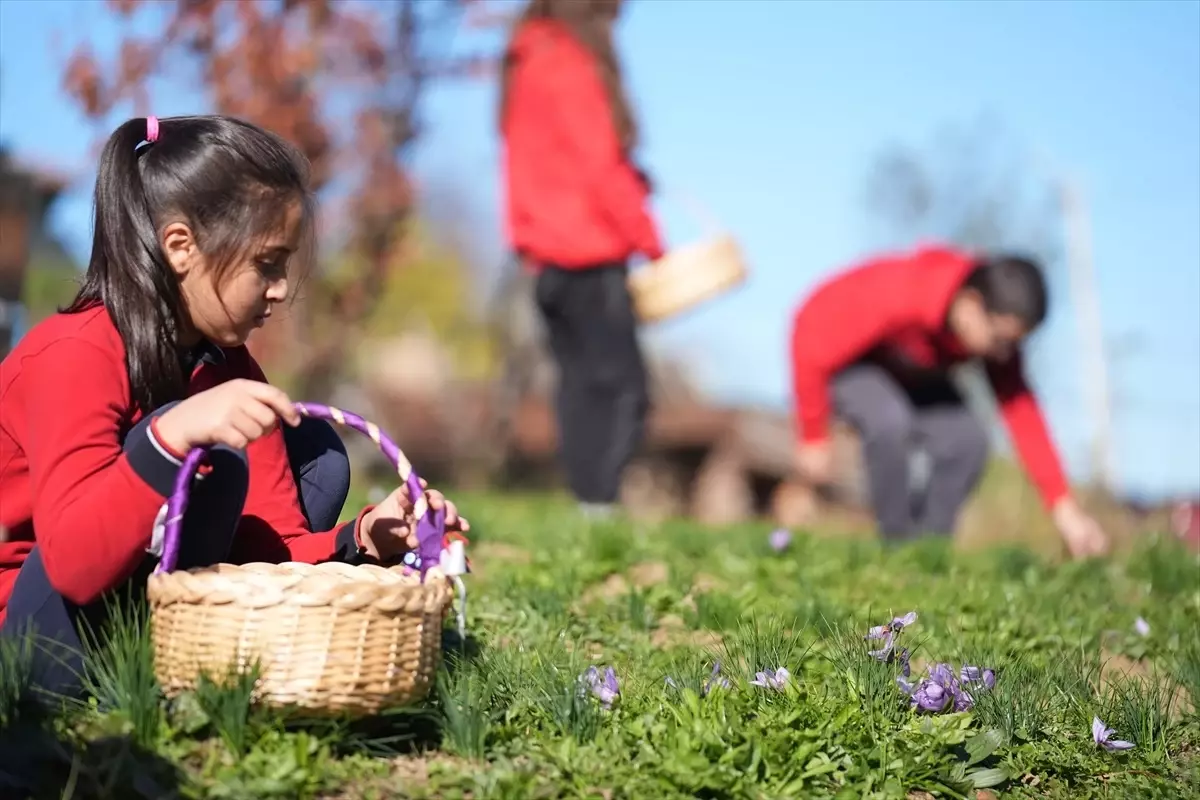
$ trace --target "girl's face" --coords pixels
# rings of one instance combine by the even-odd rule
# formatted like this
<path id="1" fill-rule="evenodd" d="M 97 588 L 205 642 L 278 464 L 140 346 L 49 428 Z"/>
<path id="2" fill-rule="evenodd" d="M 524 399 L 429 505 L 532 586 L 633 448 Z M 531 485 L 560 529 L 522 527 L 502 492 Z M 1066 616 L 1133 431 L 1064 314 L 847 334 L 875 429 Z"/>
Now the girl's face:
<path id="1" fill-rule="evenodd" d="M 183 332 L 181 345 L 194 345 L 202 338 L 222 347 L 235 347 L 244 344 L 255 329 L 262 327 L 275 305 L 284 301 L 288 295 L 288 263 L 299 246 L 302 230 L 302 208 L 295 202 L 288 210 L 281 227 L 241 254 L 224 270 L 224 274 L 215 280 L 209 260 L 199 249 L 191 231 L 184 223 L 172 223 L 165 228 L 162 237 L 163 249 L 178 277 L 191 326 Z"/>
<path id="2" fill-rule="evenodd" d="M 1029 332 L 1023 322 L 1016 316 L 1007 314 L 997 314 L 989 312 L 978 293 L 971 290 L 963 290 L 953 301 L 949 315 L 949 328 L 971 355 L 997 362 L 1006 362 L 1013 356 Z"/>

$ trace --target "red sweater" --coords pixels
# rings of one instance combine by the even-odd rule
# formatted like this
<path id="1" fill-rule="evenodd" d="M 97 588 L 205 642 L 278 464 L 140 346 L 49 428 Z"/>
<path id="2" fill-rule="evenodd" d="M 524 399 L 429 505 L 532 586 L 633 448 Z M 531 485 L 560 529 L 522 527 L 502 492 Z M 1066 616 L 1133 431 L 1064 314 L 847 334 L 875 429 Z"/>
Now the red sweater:
<path id="1" fill-rule="evenodd" d="M 593 57 L 562 24 L 537 21 L 525 24 L 511 43 L 510 54 L 515 60 L 509 78 L 508 107 L 503 127 L 503 180 L 506 192 L 506 234 L 512 249 L 533 262 L 575 268 L 624 260 L 639 252 L 652 260 L 661 256 L 663 250 L 654 220 L 647 209 L 648 188 L 620 146 L 609 102 Z"/>
<path id="2" fill-rule="evenodd" d="M 827 437 L 830 417 L 829 383 L 838 372 L 868 354 L 876 354 L 924 369 L 946 370 L 970 357 L 945 326 L 950 304 L 972 270 L 971 256 L 945 249 L 930 248 L 903 255 L 878 258 L 835 276 L 818 287 L 795 314 L 791 344 L 794 394 L 799 435 L 803 441 L 820 441 Z M 1049 508 L 1069 491 L 1061 465 L 1041 411 L 1025 379 L 1020 355 L 1001 365 L 988 363 L 985 368 L 1013 443 L 1031 479 Z"/>
<path id="3" fill-rule="evenodd" d="M 130 576 L 146 555 L 157 513 L 171 491 L 180 461 L 149 434 L 123 446 L 123 439 L 142 415 L 131 400 L 122 341 L 104 308 L 53 316 L 30 330 L 0 365 L 0 523 L 8 529 L 10 541 L 0 544 L 0 623 L 20 565 L 36 542 L 50 582 L 64 597 L 77 604 L 89 603 Z M 249 445 L 250 480 L 247 499 L 230 558 L 235 563 L 297 561 L 312 563 L 352 554 L 356 549 L 354 522 L 323 534 L 308 531 L 280 429 Z M 238 377 L 266 381 L 260 368 L 244 347 L 213 351 L 217 358 L 201 360 L 191 376 L 190 394 Z"/>

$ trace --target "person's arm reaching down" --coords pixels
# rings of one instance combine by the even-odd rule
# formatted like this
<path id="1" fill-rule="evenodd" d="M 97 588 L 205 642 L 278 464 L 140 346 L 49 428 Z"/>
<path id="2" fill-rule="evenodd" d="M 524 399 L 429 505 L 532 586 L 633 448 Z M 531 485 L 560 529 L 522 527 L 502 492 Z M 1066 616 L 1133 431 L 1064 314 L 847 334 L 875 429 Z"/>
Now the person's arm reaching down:
<path id="1" fill-rule="evenodd" d="M 1044 504 L 1051 511 L 1053 520 L 1071 555 L 1080 558 L 1103 555 L 1109 548 L 1108 536 L 1097 522 L 1088 515 L 1072 496 L 1059 457 L 1040 409 L 1026 381 L 1019 355 L 1003 365 L 989 365 L 988 374 L 1015 447 L 1031 481 L 1038 490 Z"/>
<path id="2" fill-rule="evenodd" d="M 1042 412 L 1025 378 L 1021 356 L 1017 355 L 1004 364 L 987 364 L 987 373 L 1014 446 L 1031 481 L 1037 489 L 1046 508 L 1053 509 L 1059 501 L 1068 495 L 1068 487 L 1057 450 L 1054 445 Z"/>

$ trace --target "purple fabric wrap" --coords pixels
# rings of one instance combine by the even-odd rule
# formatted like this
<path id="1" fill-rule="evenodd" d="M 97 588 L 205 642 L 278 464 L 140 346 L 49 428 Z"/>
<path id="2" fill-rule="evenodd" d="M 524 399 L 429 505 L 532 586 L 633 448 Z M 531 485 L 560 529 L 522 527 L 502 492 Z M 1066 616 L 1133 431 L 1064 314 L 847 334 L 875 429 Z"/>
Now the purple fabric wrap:
<path id="1" fill-rule="evenodd" d="M 163 553 L 155 573 L 168 573 L 174 571 L 178 556 L 183 517 L 187 507 L 190 484 L 207 451 L 206 446 L 190 450 L 179 470 L 171 496 L 167 500 Z M 422 575 L 430 568 L 438 564 L 443 545 L 445 526 L 445 510 L 434 511 L 428 507 L 417 521 L 416 532 L 418 542 L 417 553 L 420 559 L 419 569 Z M 371 424 L 356 414 L 335 409 L 322 404 L 297 402 L 295 406 L 302 415 L 339 423 L 370 437 Z M 399 471 L 401 460 L 406 461 L 397 445 L 385 434 L 377 429 L 379 437 L 377 444 L 388 462 Z M 416 470 L 411 470 L 404 483 L 414 503 L 424 495 Z"/>

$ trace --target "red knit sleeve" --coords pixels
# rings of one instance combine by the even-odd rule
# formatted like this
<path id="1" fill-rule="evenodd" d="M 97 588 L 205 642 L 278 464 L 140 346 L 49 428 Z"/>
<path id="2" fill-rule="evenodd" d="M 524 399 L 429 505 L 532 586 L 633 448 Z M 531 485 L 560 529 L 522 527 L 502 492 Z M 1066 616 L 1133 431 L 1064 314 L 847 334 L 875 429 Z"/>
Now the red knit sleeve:
<path id="1" fill-rule="evenodd" d="M 173 481 L 176 467 L 159 452 L 148 434 L 130 442 L 124 453 L 120 434 L 129 407 L 125 366 L 119 357 L 81 339 L 62 339 L 23 359 L 18 386 L 29 424 L 23 443 L 29 466 L 33 499 L 33 528 L 48 578 L 53 588 L 75 604 L 88 604 L 126 579 L 146 556 L 155 520 Z"/>

